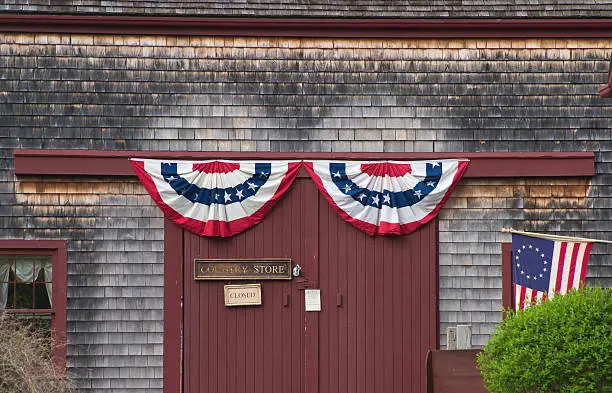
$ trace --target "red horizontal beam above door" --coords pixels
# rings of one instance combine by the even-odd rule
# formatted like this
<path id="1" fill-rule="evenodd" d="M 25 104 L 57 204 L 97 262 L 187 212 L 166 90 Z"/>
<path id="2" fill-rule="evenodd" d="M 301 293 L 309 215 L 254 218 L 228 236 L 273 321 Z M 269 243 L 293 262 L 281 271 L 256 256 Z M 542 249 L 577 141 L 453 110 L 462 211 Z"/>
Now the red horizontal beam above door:
<path id="1" fill-rule="evenodd" d="M 241 160 L 286 160 L 290 159 L 303 160 L 329 159 L 338 160 L 412 160 L 466 158 L 471 160 L 464 177 L 481 178 L 594 176 L 594 152 L 479 152 L 473 153 L 447 152 L 435 153 L 431 152 L 409 153 L 334 153 L 244 152 L 164 152 L 142 151 L 100 151 L 78 150 L 14 149 L 15 175 L 82 175 L 135 176 L 128 159 L 132 157 L 180 160 L 203 160 L 218 159 Z"/>

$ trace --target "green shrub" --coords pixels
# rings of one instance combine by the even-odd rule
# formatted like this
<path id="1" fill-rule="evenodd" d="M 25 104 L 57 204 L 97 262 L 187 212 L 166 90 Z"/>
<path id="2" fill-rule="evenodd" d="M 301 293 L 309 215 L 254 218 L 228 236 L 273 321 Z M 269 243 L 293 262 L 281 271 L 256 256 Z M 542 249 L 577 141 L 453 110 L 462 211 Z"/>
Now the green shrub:
<path id="1" fill-rule="evenodd" d="M 67 393 L 73 390 L 63 370 L 59 370 L 52 361 L 51 352 L 51 338 L 48 331 L 32 321 L 25 320 L 0 312 L 0 393 Z"/>
<path id="2" fill-rule="evenodd" d="M 479 355 L 477 361 L 488 390 L 493 393 L 591 393 L 612 392 L 612 289 L 586 288 L 559 296 L 523 311 L 508 311 L 505 319 L 499 324 Z"/>

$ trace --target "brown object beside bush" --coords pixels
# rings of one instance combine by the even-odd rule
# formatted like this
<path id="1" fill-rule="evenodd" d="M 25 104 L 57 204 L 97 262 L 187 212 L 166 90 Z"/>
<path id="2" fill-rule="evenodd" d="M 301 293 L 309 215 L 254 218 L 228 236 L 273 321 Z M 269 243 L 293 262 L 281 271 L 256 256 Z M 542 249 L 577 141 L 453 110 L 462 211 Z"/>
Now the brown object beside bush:
<path id="1" fill-rule="evenodd" d="M 427 372 L 427 393 L 487 393 L 479 370 L 476 363 L 476 357 L 479 351 L 475 349 L 467 350 L 430 350 L 427 355 L 427 364 L 426 368 Z"/>

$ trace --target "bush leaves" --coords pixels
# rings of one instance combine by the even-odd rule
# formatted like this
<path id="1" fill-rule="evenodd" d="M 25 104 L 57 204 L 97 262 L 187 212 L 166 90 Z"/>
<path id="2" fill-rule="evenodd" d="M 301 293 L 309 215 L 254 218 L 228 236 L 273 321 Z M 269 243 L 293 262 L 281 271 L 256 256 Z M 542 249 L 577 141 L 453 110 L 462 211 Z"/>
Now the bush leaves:
<path id="1" fill-rule="evenodd" d="M 552 299 L 524 310 L 516 312 L 508 310 L 505 320 L 500 323 L 479 355 L 477 361 L 488 390 L 493 393 L 612 393 L 612 289 L 584 288 Z"/>

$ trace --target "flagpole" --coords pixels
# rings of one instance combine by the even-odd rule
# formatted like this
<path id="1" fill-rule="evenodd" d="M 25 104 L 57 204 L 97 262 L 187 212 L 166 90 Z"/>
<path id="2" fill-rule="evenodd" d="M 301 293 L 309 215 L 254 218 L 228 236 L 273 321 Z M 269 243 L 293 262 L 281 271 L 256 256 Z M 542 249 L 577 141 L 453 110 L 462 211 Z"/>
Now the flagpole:
<path id="1" fill-rule="evenodd" d="M 529 232 L 521 231 L 510 228 L 502 228 L 501 231 L 503 233 L 511 233 L 518 234 L 535 237 L 542 238 L 550 240 L 562 241 L 577 242 L 590 242 L 597 243 L 612 244 L 612 241 L 593 239 L 588 238 L 574 237 L 554 235 L 545 234 L 541 233 Z"/>

